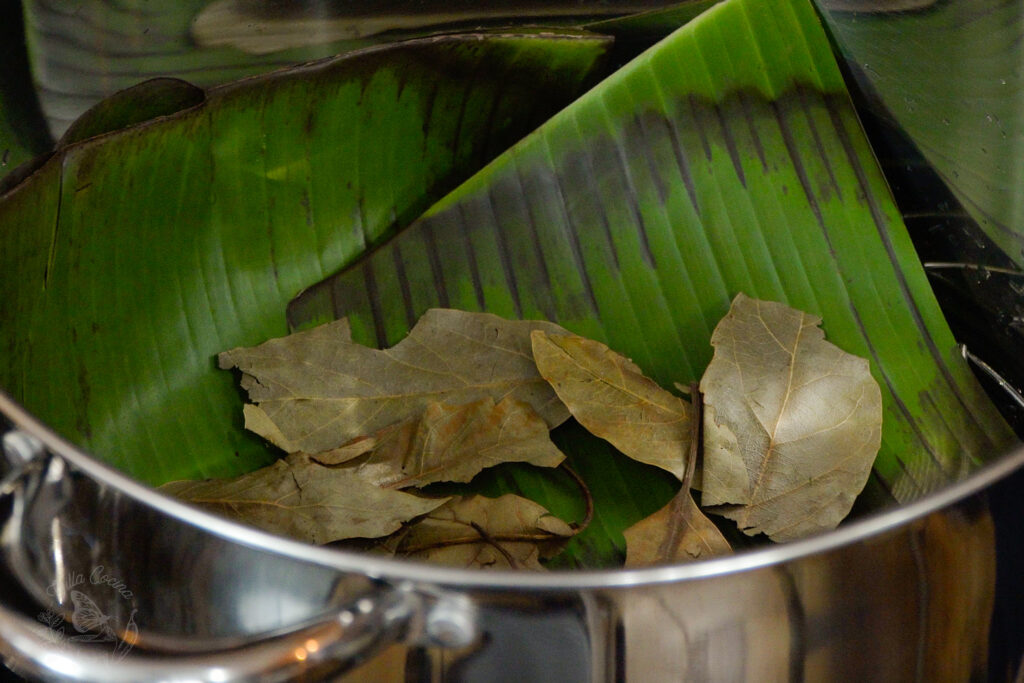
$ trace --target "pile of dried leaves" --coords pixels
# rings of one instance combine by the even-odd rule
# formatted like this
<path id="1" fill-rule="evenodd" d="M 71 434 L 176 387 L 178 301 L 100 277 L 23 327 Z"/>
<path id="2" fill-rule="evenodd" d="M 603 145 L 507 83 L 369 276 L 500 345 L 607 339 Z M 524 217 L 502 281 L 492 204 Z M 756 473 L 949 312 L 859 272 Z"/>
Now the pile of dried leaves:
<path id="1" fill-rule="evenodd" d="M 437 309 L 426 312 L 404 341 L 380 351 L 352 342 L 346 320 L 220 355 L 221 368 L 238 368 L 252 404 L 245 405 L 245 425 L 289 454 L 269 467 L 233 479 L 167 483 L 165 492 L 273 532 L 319 544 L 351 539 L 376 539 L 372 548 L 399 556 L 463 566 L 538 569 L 588 523 L 567 523 L 520 495 L 431 497 L 421 489 L 436 482 L 469 482 L 480 470 L 511 461 L 542 467 L 563 467 L 564 456 L 549 438 L 549 431 L 571 417 L 633 459 L 669 471 L 683 482 L 678 495 L 663 508 L 625 531 L 628 567 L 682 561 L 730 552 L 729 544 L 696 503 L 690 490 L 699 489 L 704 510 L 734 520 L 742 531 L 784 541 L 835 527 L 848 512 L 867 479 L 881 439 L 881 395 L 865 361 L 826 342 L 817 318 L 778 303 L 758 301 L 739 294 L 713 334 L 714 357 L 699 384 L 683 390 L 689 401 L 658 386 L 630 361 L 599 342 L 577 336 L 548 321 L 508 321 L 489 314 Z M 588 501 L 585 483 L 575 477 Z"/>

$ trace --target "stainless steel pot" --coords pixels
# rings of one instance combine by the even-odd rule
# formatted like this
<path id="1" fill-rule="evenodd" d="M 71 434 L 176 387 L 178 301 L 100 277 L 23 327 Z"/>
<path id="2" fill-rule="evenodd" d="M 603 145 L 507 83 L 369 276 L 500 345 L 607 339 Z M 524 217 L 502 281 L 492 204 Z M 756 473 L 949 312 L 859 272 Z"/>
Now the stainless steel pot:
<path id="1" fill-rule="evenodd" d="M 0 466 L 0 653 L 6 665 L 28 676 L 67 681 L 173 681 L 315 680 L 347 673 L 366 680 L 574 681 L 741 681 L 808 680 L 895 681 L 1024 680 L 1024 448 L 913 504 L 877 513 L 815 538 L 693 564 L 651 569 L 539 574 L 462 571 L 381 559 L 299 544 L 199 512 L 123 476 L 62 439 L 0 393 L 0 425 L 4 454 Z M 856 66 L 854 77 L 880 93 L 880 106 L 913 134 L 916 114 L 925 110 L 941 119 L 962 93 L 927 103 L 886 93 L 902 93 L 917 76 L 879 67 L 878 61 L 899 53 L 863 31 L 875 11 L 930 9 L 930 0 L 883 3 L 872 0 L 820 0 L 838 41 Z M 40 93 L 53 126 L 63 125 L 88 103 L 60 110 L 83 78 L 44 70 Z M 1019 158 L 1019 139 L 984 124 L 983 148 Z M 29 1 L 27 10 L 43 16 L 50 4 Z M 891 42 L 912 35 L 900 24 Z M 61 98 L 45 99 L 50 86 Z"/>
<path id="2" fill-rule="evenodd" d="M 370 681 L 392 675 L 406 680 L 699 681 L 846 680 L 915 681 L 1010 679 L 1022 662 L 1024 584 L 1024 448 L 957 483 L 910 505 L 885 511 L 814 538 L 719 559 L 663 568 L 539 574 L 453 570 L 312 547 L 270 535 L 189 508 L 116 472 L 58 437 L 2 394 L 6 466 L 0 490 L 4 599 L 0 607 L 0 653 L 10 667 L 27 675 L 66 681 L 160 681 L 317 680 L 351 670 Z M 81 643 L 70 626 L 89 625 L 100 637 Z"/>

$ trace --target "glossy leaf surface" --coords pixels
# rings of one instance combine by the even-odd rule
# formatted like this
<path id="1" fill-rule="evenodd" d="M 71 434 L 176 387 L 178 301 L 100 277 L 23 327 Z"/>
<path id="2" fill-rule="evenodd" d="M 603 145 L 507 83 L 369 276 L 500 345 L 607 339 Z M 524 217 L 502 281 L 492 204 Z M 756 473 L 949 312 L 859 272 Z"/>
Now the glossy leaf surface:
<path id="1" fill-rule="evenodd" d="M 236 474 L 266 464 L 273 455 L 261 441 L 241 430 L 240 400 L 231 375 L 215 368 L 214 355 L 228 348 L 250 346 L 285 333 L 284 306 L 298 291 L 331 273 L 400 226 L 575 95 L 592 74 L 607 47 L 607 39 L 587 35 L 465 34 L 381 47 L 210 90 L 201 106 L 66 147 L 24 182 L 0 198 L 0 300 L 0 385 L 55 430 L 146 482 Z"/>
<path id="2" fill-rule="evenodd" d="M 711 331 L 738 292 L 785 303 L 823 318 L 829 339 L 846 351 L 867 358 L 882 389 L 885 418 L 874 495 L 910 500 L 999 453 L 1014 439 L 958 353 L 862 131 L 814 10 L 807 2 L 730 0 L 714 7 L 626 66 L 456 190 L 393 241 L 349 270 L 307 291 L 289 307 L 293 325 L 348 315 L 361 330 L 377 330 L 376 344 L 393 343 L 424 309 L 439 305 L 492 311 L 506 316 L 551 319 L 576 333 L 602 341 L 628 357 L 661 385 L 698 379 L 711 358 Z M 531 485 L 517 474 L 521 489 Z"/>
<path id="3" fill-rule="evenodd" d="M 1024 74 L 1019 66 L 1024 60 L 1024 5 L 998 0 L 952 0 L 945 2 L 870 3 L 869 11 L 849 11 L 861 8 L 845 3 L 832 3 L 829 19 L 837 41 L 850 58 L 854 72 L 872 95 L 877 114 L 901 127 L 991 241 L 1005 252 L 1020 270 L 1024 267 L 1024 202 L 1020 202 L 1020 188 L 1024 179 Z M 999 262 L 983 252 L 964 256 L 984 263 Z"/>

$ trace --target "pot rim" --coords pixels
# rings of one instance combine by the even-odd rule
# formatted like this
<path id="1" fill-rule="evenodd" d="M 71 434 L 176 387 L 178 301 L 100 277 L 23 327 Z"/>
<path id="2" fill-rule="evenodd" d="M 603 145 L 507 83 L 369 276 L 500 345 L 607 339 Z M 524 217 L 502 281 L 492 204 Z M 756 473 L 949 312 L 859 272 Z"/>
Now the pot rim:
<path id="1" fill-rule="evenodd" d="M 908 523 L 948 507 L 979 492 L 1024 467 L 1024 443 L 955 483 L 941 488 L 911 503 L 876 512 L 827 532 L 799 540 L 690 563 L 631 569 L 567 570 L 532 572 L 509 570 L 486 571 L 445 567 L 426 563 L 375 556 L 340 549 L 321 547 L 282 537 L 220 517 L 185 504 L 122 473 L 65 440 L 0 390 L 0 412 L 17 428 L 34 435 L 51 452 L 61 457 L 82 473 L 151 508 L 220 537 L 264 551 L 388 582 L 443 585 L 486 590 L 573 591 L 584 589 L 621 588 L 707 578 L 773 566 L 834 550 L 900 528 Z"/>

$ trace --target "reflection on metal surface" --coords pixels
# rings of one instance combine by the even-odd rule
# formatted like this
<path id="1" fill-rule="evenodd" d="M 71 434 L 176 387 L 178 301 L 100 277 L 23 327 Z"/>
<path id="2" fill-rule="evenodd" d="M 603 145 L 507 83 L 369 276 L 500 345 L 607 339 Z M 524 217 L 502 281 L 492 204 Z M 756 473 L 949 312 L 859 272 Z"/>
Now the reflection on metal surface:
<path id="1" fill-rule="evenodd" d="M 1011 634 L 1024 633 L 1024 614 L 1000 608 L 995 596 L 1024 595 L 1024 577 L 1010 558 L 1024 556 L 1023 499 L 1018 494 L 990 513 L 985 490 L 1024 464 L 1024 450 L 938 495 L 807 541 L 685 567 L 550 575 L 481 574 L 394 563 L 295 544 L 193 512 L 111 472 L 60 442 L 0 395 L 0 411 L 22 430 L 6 433 L 0 473 L 0 575 L 22 591 L 33 608 L 15 608 L 0 594 L 0 655 L 24 671 L 76 680 L 138 680 L 173 674 L 198 680 L 279 680 L 343 670 L 396 640 L 343 680 L 671 680 L 961 680 L 984 677 L 987 667 L 1024 683 L 1024 659 L 1019 637 L 993 658 L 994 623 Z M 880 111 L 902 126 L 969 209 L 1020 264 L 1021 253 L 1012 251 L 1024 217 L 1019 191 L 1022 164 L 1022 12 L 1020 2 L 822 0 L 838 39 L 852 57 L 860 80 L 878 94 Z M 342 34 L 318 33 L 296 43 L 294 22 L 274 48 L 288 51 L 260 57 L 230 53 L 246 36 L 203 38 L 202 11 L 253 9 L 259 2 L 189 0 L 165 10 L 97 0 L 74 5 L 26 0 L 26 13 L 44 107 L 58 131 L 96 98 L 152 75 L 178 74 L 202 85 L 333 52 Z M 108 627 L 118 640 L 71 641 L 80 636 L 107 636 Z M 192 34 L 207 46 L 193 50 Z"/>
<path id="2" fill-rule="evenodd" d="M 141 487 L 55 438 L 0 395 L 0 410 L 46 445 L 47 454 L 15 471 L 0 495 L 4 545 L 0 570 L 57 619 L 45 624 L 0 599 L 0 655 L 26 672 L 48 672 L 64 680 L 147 680 L 173 672 L 200 680 L 286 680 L 302 675 L 337 673 L 364 663 L 343 680 L 640 680 L 960 680 L 984 674 L 989 663 L 989 629 L 996 605 L 996 535 L 1002 535 L 1001 554 L 1024 552 L 1024 538 L 998 531 L 1024 515 L 1024 503 L 1018 495 L 993 518 L 986 501 L 986 488 L 1024 464 L 1024 450 L 925 500 L 808 540 L 705 562 L 645 570 L 538 574 L 470 572 L 389 561 L 301 545 L 195 513 L 184 518 L 181 505 Z M 113 640 L 75 641 L 83 604 L 92 609 L 93 634 L 114 633 Z M 1002 594 L 1022 591 L 1020 573 L 1001 576 Z M 1015 646 L 1001 656 L 1019 661 Z M 1011 613 L 1009 628 L 1022 627 Z"/>
<path id="3" fill-rule="evenodd" d="M 616 604 L 622 629 L 627 679 L 639 681 L 718 681 L 791 680 L 791 651 L 798 646 L 788 625 L 790 614 L 786 583 L 777 571 L 764 571 L 747 574 L 739 574 L 703 581 L 649 589 Z"/>
<path id="4" fill-rule="evenodd" d="M 43 447 L 41 442 L 31 434 L 18 430 L 13 430 L 3 435 L 2 439 L 3 451 L 8 463 L 12 467 L 18 467 L 43 455 Z"/>
<path id="5" fill-rule="evenodd" d="M 84 0 L 72 3 L 23 0 L 25 23 L 32 73 L 42 108 L 53 136 L 58 138 L 76 118 L 103 97 L 157 76 L 180 78 L 202 87 L 209 86 L 387 41 L 434 33 L 444 29 L 543 22 L 564 24 L 566 15 L 587 19 L 614 16 L 673 4 L 673 0 L 568 0 L 556 3 L 533 0 L 478 3 L 467 0 L 456 0 L 443 4 L 408 0 L 386 2 L 315 0 L 287 3 L 260 0 L 187 0 L 171 3 L 151 3 L 141 1 Z"/>
<path id="6" fill-rule="evenodd" d="M 936 4 L 937 0 L 822 0 L 821 5 L 830 12 L 853 12 L 876 13 L 907 12 L 928 8 Z"/>
<path id="7" fill-rule="evenodd" d="M 1024 37 L 1024 3 L 999 0 L 945 0 L 921 11 L 886 13 L 834 11 L 842 8 L 823 1 L 831 28 L 861 87 L 875 97 L 875 112 L 903 129 L 989 238 L 1019 266 L 1024 266 L 1024 202 L 1020 190 L 1024 175 Z"/>
<path id="8" fill-rule="evenodd" d="M 307 0 L 295 3 L 282 3 L 269 0 L 214 0 L 196 14 L 191 26 L 191 34 L 199 48 L 228 46 L 253 55 L 264 55 L 291 49 L 374 36 L 390 32 L 435 31 L 450 27 L 551 22 L 585 14 L 594 18 L 622 15 L 662 7 L 669 3 L 664 0 L 623 0 L 585 5 L 578 2 L 554 2 L 543 0 L 495 0 L 485 3 L 468 0 L 453 0 L 442 5 L 405 0 L 393 0 L 389 2 L 326 0 Z"/>
<path id="9" fill-rule="evenodd" d="M 54 640 L 52 635 L 28 619 L 0 605 L 0 652 L 6 664 L 16 672 L 53 681 L 120 683 L 147 681 L 183 680 L 209 682 L 309 680 L 320 680 L 326 675 L 344 671 L 358 664 L 381 647 L 402 637 L 402 629 L 412 609 L 407 596 L 386 592 L 372 609 L 345 625 L 333 617 L 302 626 L 294 631 L 251 640 L 240 647 L 170 658 L 130 652 L 135 642 L 127 638 L 118 642 L 112 655 L 102 649 Z"/>
<path id="10" fill-rule="evenodd" d="M 702 680 L 966 680 L 986 673 L 987 627 L 995 584 L 994 525 L 984 506 L 967 505 L 949 514 L 932 516 L 908 525 L 903 532 L 781 566 L 777 570 L 730 575 L 712 580 L 647 589 L 622 604 L 628 679 L 647 681 Z"/>
<path id="11" fill-rule="evenodd" d="M 961 351 L 964 358 L 971 362 L 983 372 L 993 378 L 1001 388 L 1005 391 L 1009 398 L 1024 408 L 1024 397 L 990 365 L 969 350 L 966 345 L 961 345 Z"/>

